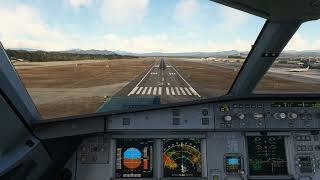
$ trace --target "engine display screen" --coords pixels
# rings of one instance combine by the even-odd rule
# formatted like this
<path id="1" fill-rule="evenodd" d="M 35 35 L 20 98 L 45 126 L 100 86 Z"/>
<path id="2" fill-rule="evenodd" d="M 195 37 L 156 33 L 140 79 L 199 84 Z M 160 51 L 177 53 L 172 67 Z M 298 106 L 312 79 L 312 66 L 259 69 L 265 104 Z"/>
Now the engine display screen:
<path id="1" fill-rule="evenodd" d="M 236 174 L 240 173 L 241 169 L 242 169 L 241 166 L 241 156 L 233 155 L 226 155 L 225 158 L 225 169 L 227 173 Z"/>
<path id="2" fill-rule="evenodd" d="M 202 168 L 201 155 L 201 140 L 196 138 L 192 139 L 163 139 L 163 153 L 164 173 L 164 177 L 201 177 Z"/>
<path id="3" fill-rule="evenodd" d="M 153 177 L 153 140 L 149 139 L 118 139 L 116 142 L 116 178 L 134 178 Z"/>
<path id="4" fill-rule="evenodd" d="M 247 138 L 248 145 L 249 167 L 250 175 L 288 175 L 287 167 L 287 163 L 285 150 L 284 137 L 280 136 L 251 136 Z"/>

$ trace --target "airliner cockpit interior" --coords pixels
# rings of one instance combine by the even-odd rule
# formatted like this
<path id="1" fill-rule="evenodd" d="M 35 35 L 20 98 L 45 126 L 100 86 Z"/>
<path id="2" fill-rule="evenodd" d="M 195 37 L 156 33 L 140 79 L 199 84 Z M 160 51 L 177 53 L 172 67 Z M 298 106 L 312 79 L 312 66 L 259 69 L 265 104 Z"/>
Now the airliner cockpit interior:
<path id="1" fill-rule="evenodd" d="M 135 179 L 152 180 L 320 180 L 320 36 L 320 0 L 216 0 L 208 1 L 186 0 L 105 0 L 99 1 L 89 0 L 27 1 L 0 1 L 0 180 L 130 180 Z"/>

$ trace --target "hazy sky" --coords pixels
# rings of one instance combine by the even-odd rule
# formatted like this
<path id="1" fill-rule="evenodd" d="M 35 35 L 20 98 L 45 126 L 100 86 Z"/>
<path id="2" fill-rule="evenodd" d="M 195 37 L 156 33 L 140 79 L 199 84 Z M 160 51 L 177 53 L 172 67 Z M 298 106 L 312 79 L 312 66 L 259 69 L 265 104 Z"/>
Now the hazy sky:
<path id="1" fill-rule="evenodd" d="M 96 49 L 119 50 L 135 52 L 176 52 L 199 51 L 248 50 L 255 40 L 263 25 L 266 20 L 205 0 L 51 0 L 0 0 L 0 39 L 6 48 L 30 48 L 48 50 L 63 50 L 76 48 L 87 49 Z M 320 38 L 318 34 L 320 27 L 319 21 L 305 23 L 291 41 L 286 49 L 295 50 L 320 49 Z"/>

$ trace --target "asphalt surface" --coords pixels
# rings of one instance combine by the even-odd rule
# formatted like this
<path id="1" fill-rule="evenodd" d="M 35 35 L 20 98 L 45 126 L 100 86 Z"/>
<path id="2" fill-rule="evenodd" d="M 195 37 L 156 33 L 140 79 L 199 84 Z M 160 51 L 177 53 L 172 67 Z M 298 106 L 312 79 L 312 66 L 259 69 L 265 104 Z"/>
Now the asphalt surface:
<path id="1" fill-rule="evenodd" d="M 158 60 L 152 65 L 143 73 L 137 78 L 117 93 L 116 96 L 156 96 L 160 97 L 161 103 L 165 103 L 178 102 L 184 101 L 197 100 L 201 98 L 201 95 L 197 92 L 196 88 L 192 87 L 189 82 L 187 82 L 185 78 L 176 70 L 176 68 L 164 60 Z"/>

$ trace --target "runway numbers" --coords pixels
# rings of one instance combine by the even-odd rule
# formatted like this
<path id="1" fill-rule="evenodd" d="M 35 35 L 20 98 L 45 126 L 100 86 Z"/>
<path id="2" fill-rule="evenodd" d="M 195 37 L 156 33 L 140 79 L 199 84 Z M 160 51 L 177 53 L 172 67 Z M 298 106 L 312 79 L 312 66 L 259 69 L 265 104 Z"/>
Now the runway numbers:
<path id="1" fill-rule="evenodd" d="M 128 96 L 135 95 L 151 95 L 155 96 L 156 95 L 161 96 L 159 95 L 177 96 L 199 96 L 199 94 L 191 87 L 134 87 L 130 92 L 128 95 Z M 162 91 L 163 89 L 164 91 L 164 92 Z"/>
<path id="2" fill-rule="evenodd" d="M 157 75 L 159 73 L 155 72 L 152 72 L 149 74 L 153 75 Z"/>

